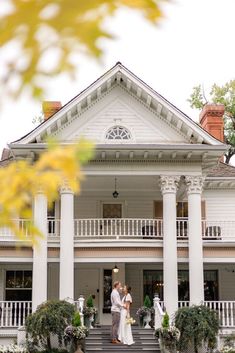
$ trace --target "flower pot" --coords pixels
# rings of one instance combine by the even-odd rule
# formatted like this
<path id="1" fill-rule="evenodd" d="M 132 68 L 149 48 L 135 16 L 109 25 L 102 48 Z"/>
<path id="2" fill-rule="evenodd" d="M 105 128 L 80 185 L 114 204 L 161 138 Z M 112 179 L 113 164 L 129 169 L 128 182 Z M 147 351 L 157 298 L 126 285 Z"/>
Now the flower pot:
<path id="1" fill-rule="evenodd" d="M 94 318 L 94 314 L 91 314 L 89 317 L 89 324 L 88 328 L 91 329 L 95 328 L 93 326 Z"/>
<path id="2" fill-rule="evenodd" d="M 144 324 L 144 328 L 146 329 L 150 329 L 151 328 L 150 324 L 151 318 L 151 313 L 149 312 L 144 316 L 143 320 Z"/>

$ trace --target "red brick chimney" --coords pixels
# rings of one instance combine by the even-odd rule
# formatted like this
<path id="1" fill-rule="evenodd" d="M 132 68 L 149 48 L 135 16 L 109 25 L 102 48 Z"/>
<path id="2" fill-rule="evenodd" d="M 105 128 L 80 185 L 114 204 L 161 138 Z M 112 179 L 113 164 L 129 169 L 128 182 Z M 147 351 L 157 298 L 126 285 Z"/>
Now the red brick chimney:
<path id="1" fill-rule="evenodd" d="M 224 142 L 224 126 L 223 117 L 225 110 L 224 105 L 220 104 L 206 104 L 200 114 L 200 123 L 202 127 L 203 128 L 214 137 L 219 140 L 223 142 Z"/>
<path id="2" fill-rule="evenodd" d="M 55 113 L 62 107 L 62 105 L 60 101 L 44 101 L 42 104 L 42 109 L 44 116 L 44 120 L 46 120 L 52 116 Z"/>

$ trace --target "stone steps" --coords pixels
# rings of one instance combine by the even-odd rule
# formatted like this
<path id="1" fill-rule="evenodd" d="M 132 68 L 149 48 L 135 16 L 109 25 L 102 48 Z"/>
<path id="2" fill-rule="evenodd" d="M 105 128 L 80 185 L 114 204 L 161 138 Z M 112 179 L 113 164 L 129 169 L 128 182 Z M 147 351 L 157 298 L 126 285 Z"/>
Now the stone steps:
<path id="1" fill-rule="evenodd" d="M 131 346 L 120 344 L 111 344 L 110 339 L 110 333 L 111 329 L 107 326 L 102 326 L 104 327 L 96 328 L 90 330 L 90 334 L 86 340 L 86 353 L 98 353 L 96 352 L 109 353 L 127 352 L 138 353 L 160 353 L 159 345 L 153 334 L 155 332 L 150 329 L 142 329 L 135 326 L 132 327 L 133 337 L 135 343 Z"/>

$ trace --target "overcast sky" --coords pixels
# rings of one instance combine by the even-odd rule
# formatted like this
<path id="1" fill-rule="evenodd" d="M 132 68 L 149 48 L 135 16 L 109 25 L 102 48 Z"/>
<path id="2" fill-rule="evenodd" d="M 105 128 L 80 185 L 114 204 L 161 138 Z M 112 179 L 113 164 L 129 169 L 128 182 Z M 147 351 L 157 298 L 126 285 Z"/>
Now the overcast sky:
<path id="1" fill-rule="evenodd" d="M 94 60 L 82 59 L 78 64 L 77 80 L 72 82 L 63 75 L 48 82 L 46 100 L 59 100 L 64 104 L 117 62 L 120 61 L 138 76 L 182 110 L 196 120 L 199 113 L 191 110 L 187 101 L 193 86 L 202 82 L 207 90 L 213 82 L 221 84 L 235 77 L 235 55 L 234 40 L 235 28 L 234 24 L 235 0 L 172 0 L 170 5 L 163 4 L 165 17 L 157 27 L 148 24 L 138 15 L 126 10 L 119 11 L 115 17 L 104 24 L 118 37 L 115 41 L 102 41 L 101 45 L 104 49 L 105 53 L 100 63 Z M 40 114 L 41 106 L 39 102 L 34 102 L 25 94 L 20 100 L 14 102 L 5 100 L 0 112 L 0 151 L 8 143 L 17 139 L 35 127 L 32 123 L 33 118 Z"/>

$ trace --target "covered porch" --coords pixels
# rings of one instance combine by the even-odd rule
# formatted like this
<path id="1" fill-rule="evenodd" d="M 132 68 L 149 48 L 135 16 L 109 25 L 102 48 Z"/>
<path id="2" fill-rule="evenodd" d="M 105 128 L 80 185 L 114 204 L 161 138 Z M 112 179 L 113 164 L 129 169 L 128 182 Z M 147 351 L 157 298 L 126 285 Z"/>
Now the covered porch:
<path id="1" fill-rule="evenodd" d="M 163 265 L 161 261 L 155 263 L 134 261 L 130 262 L 118 262 L 118 258 L 116 262 L 107 262 L 91 263 L 75 262 L 74 267 L 74 299 L 76 306 L 79 295 L 83 295 L 86 299 L 92 294 L 94 303 L 98 310 L 98 322 L 103 325 L 110 324 L 111 320 L 110 309 L 110 295 L 114 281 L 120 280 L 122 284 L 127 284 L 131 286 L 133 299 L 132 312 L 133 317 L 136 317 L 136 312 L 143 304 L 145 295 L 149 295 L 152 301 L 156 294 L 159 296 L 161 305 L 164 310 L 164 290 Z M 0 310 L 0 326 L 2 330 L 11 329 L 15 329 L 23 325 L 27 316 L 32 312 L 32 266 L 28 264 L 22 264 L 8 265 L 1 263 L 0 270 L 2 276 L 0 284 L 1 291 Z M 221 329 L 235 329 L 235 277 L 235 265 L 232 263 L 204 263 L 204 299 L 203 303 L 218 312 Z M 178 268 L 178 301 L 178 307 L 186 306 L 190 306 L 189 295 L 189 277 L 188 264 L 180 262 Z M 59 299 L 59 263 L 49 263 L 48 268 L 47 299 Z M 115 265 L 119 268 L 118 273 L 114 273 L 113 269 Z"/>

